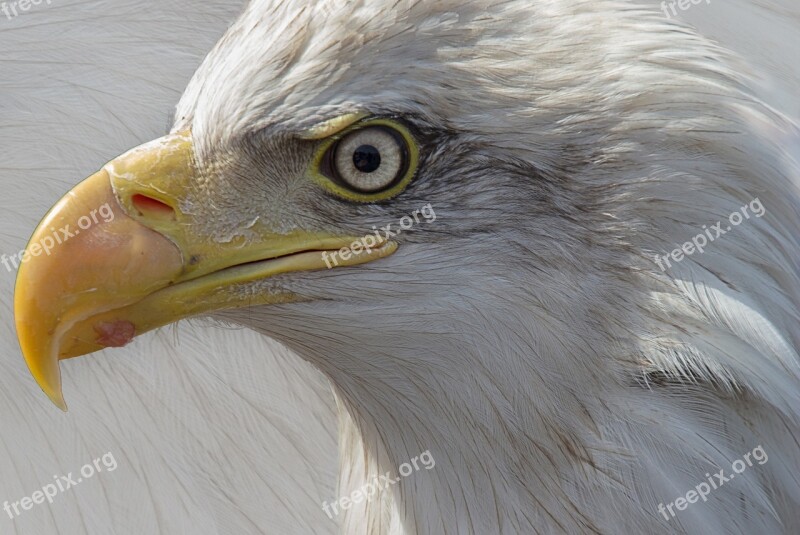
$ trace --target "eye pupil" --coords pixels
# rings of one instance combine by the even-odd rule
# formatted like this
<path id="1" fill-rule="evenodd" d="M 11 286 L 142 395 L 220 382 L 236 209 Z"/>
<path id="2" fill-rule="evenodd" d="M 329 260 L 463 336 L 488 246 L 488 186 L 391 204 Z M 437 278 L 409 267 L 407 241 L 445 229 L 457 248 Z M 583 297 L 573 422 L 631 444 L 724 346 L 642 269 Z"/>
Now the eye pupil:
<path id="1" fill-rule="evenodd" d="M 381 156 L 380 152 L 376 147 L 369 145 L 362 145 L 353 152 L 353 162 L 356 169 L 363 173 L 371 173 L 379 169 L 381 164 Z"/>

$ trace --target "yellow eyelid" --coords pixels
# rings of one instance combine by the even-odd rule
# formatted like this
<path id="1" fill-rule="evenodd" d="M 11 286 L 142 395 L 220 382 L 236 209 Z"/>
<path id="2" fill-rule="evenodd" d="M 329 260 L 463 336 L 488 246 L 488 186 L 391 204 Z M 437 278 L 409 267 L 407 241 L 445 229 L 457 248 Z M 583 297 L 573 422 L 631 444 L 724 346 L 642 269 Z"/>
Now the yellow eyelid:
<path id="1" fill-rule="evenodd" d="M 368 116 L 365 112 L 347 114 L 333 118 L 317 124 L 302 133 L 299 137 L 305 140 L 322 140 L 337 134 L 351 126 L 357 122 Z"/>
<path id="2" fill-rule="evenodd" d="M 415 138 L 407 127 L 398 121 L 382 118 L 359 120 L 329 137 L 321 144 L 312 160 L 308 173 L 309 178 L 322 187 L 340 197 L 349 201 L 367 203 L 387 200 L 401 193 L 408 185 L 416 174 L 419 161 L 419 148 Z M 351 132 L 374 126 L 382 126 L 390 128 L 398 133 L 406 142 L 408 149 L 408 168 L 404 176 L 397 184 L 386 190 L 374 193 L 364 193 L 351 190 L 335 182 L 320 171 L 323 159 L 332 145 Z"/>

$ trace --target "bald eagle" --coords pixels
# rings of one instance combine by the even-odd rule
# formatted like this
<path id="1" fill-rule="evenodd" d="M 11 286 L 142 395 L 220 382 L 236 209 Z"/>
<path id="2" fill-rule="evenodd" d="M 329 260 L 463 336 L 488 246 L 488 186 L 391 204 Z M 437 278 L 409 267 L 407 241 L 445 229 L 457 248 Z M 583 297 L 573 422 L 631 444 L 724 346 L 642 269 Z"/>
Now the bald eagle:
<path id="1" fill-rule="evenodd" d="M 340 496 L 348 497 L 425 450 L 436 459 L 436 468 L 402 479 L 340 512 L 344 533 L 796 533 L 800 528 L 800 371 L 797 129 L 794 122 L 763 101 L 731 55 L 655 10 L 604 0 L 381 2 L 253 0 L 204 60 L 181 96 L 169 133 L 113 159 L 57 202 L 33 234 L 16 280 L 14 313 L 22 353 L 34 377 L 51 400 L 65 409 L 59 361 L 128 343 L 136 336 L 187 317 L 206 316 L 270 336 L 320 371 L 329 382 L 339 409 Z M 424 206 L 435 218 L 416 220 Z M 700 483 L 714 487 L 699 500 Z"/>

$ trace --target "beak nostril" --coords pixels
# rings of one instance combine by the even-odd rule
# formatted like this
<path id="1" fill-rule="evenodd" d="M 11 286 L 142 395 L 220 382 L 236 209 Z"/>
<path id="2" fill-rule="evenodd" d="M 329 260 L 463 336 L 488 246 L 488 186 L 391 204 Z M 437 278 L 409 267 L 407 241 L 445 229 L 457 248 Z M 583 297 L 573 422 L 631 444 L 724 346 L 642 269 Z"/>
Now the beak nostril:
<path id="1" fill-rule="evenodd" d="M 174 209 L 167 204 L 154 198 L 141 194 L 136 194 L 131 197 L 132 204 L 138 212 L 140 216 L 162 220 L 169 220 L 174 221 L 176 217 Z"/>

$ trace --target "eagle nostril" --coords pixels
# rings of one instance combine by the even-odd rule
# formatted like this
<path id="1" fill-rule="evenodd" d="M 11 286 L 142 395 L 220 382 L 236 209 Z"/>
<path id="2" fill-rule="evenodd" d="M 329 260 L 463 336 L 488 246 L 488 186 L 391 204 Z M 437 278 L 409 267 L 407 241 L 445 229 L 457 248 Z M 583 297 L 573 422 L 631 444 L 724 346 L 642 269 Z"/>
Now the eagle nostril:
<path id="1" fill-rule="evenodd" d="M 161 220 L 175 221 L 176 217 L 175 210 L 167 204 L 154 198 L 141 194 L 136 194 L 131 197 L 132 204 L 141 216 Z"/>

